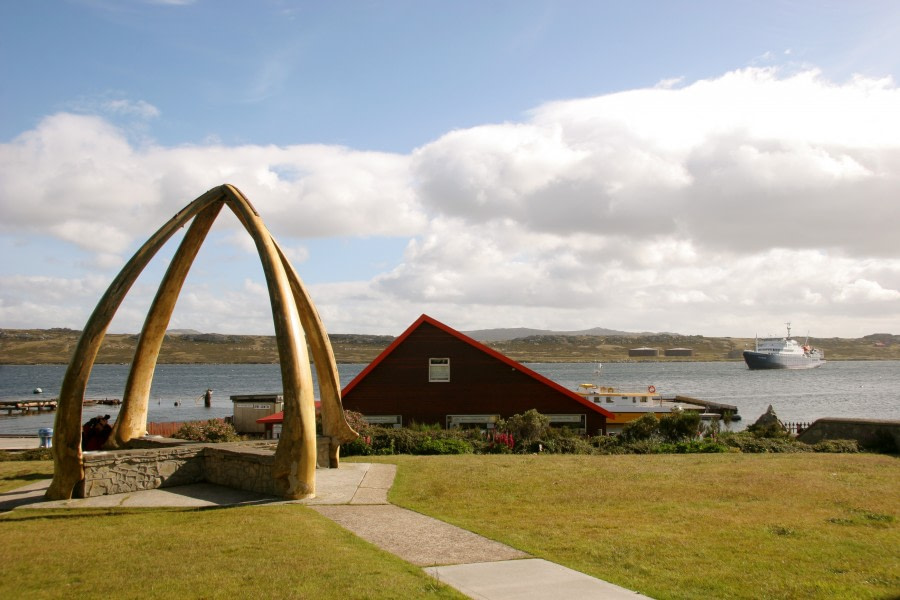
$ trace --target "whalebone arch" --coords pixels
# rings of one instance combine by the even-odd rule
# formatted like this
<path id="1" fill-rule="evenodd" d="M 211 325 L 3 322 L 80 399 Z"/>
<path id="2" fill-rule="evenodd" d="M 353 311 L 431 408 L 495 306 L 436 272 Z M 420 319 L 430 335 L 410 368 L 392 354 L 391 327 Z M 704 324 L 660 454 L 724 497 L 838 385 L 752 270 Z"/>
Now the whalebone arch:
<path id="1" fill-rule="evenodd" d="M 226 184 L 207 191 L 180 211 L 150 237 L 121 270 L 100 300 L 85 326 L 61 385 L 53 439 L 54 478 L 47 492 L 48 499 L 70 499 L 78 483 L 85 478 L 81 443 L 82 406 L 87 383 L 107 328 L 132 285 L 161 247 L 184 225 L 191 223 L 170 263 L 147 314 L 127 379 L 120 412 L 105 449 L 125 448 L 130 440 L 146 433 L 150 389 L 159 352 L 176 302 L 190 268 L 212 225 L 225 205 L 229 207 L 255 243 L 266 280 L 272 311 L 283 386 L 284 420 L 272 470 L 277 489 L 287 498 L 312 497 L 315 493 L 316 445 L 315 409 L 309 351 L 316 367 L 320 392 L 323 435 L 331 439 L 330 467 L 337 467 L 339 445 L 356 438 L 357 434 L 347 423 L 342 408 L 338 373 L 331 345 L 314 305 L 302 281 L 250 202 L 236 187 Z"/>

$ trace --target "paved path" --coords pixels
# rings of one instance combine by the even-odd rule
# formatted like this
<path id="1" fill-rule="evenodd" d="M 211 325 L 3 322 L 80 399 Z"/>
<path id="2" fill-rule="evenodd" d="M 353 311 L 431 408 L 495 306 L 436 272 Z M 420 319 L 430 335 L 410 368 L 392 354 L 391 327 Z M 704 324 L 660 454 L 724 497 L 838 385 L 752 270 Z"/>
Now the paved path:
<path id="1" fill-rule="evenodd" d="M 39 437 L 23 436 L 19 437 L 13 436 L 0 436 L 0 450 L 25 450 L 39 447 L 40 443 Z"/>
<path id="2" fill-rule="evenodd" d="M 296 503 L 305 504 L 369 542 L 416 565 L 424 567 L 425 572 L 474 599 L 483 600 L 573 600 L 581 599 L 633 600 L 647 597 L 548 561 L 533 558 L 521 551 L 438 520 L 388 503 L 387 493 L 393 482 L 397 466 L 382 464 L 344 463 L 340 469 L 322 469 L 317 471 L 317 498 L 305 500 L 286 500 L 209 484 L 199 484 L 82 499 L 47 501 L 42 498 L 50 480 L 42 480 L 0 495 L 0 512 L 21 507 L 33 508 L 207 506 L 251 505 Z"/>

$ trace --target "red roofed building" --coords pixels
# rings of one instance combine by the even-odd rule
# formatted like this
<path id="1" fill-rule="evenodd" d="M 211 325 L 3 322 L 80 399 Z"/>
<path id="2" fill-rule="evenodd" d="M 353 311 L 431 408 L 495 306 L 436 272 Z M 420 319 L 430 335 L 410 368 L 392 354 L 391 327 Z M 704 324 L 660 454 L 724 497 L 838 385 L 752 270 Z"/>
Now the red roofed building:
<path id="1" fill-rule="evenodd" d="M 445 428 L 460 427 L 492 428 L 495 422 L 534 409 L 550 418 L 552 427 L 568 426 L 591 435 L 605 434 L 607 417 L 612 418 L 612 414 L 582 397 L 494 350 L 426 315 L 422 315 L 369 365 L 343 389 L 342 398 L 344 408 L 362 413 L 370 423 L 391 426 L 408 426 L 412 423 L 440 425 Z"/>

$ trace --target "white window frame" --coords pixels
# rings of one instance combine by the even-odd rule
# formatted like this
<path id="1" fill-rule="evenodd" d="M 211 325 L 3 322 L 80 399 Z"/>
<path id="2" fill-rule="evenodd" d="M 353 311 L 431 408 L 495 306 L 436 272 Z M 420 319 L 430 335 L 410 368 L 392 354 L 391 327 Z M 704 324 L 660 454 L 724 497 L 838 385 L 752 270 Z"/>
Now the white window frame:
<path id="1" fill-rule="evenodd" d="M 549 421 L 551 427 L 569 427 L 574 430 L 581 433 L 586 433 L 587 422 L 586 419 L 586 414 L 582 413 L 577 414 L 547 414 Z M 577 427 L 570 427 L 573 423 L 577 424 Z"/>
<path id="2" fill-rule="evenodd" d="M 492 429 L 496 427 L 496 423 L 500 420 L 500 415 L 494 414 L 481 414 L 477 415 L 472 414 L 468 415 L 446 415 L 446 428 L 451 429 L 458 428 L 462 426 L 477 426 L 483 429 Z"/>
<path id="3" fill-rule="evenodd" d="M 441 383 L 450 382 L 450 358 L 443 357 L 445 358 L 429 358 L 428 369 L 428 381 Z"/>
<path id="4" fill-rule="evenodd" d="M 402 428 L 402 415 L 363 415 L 367 422 L 372 425 L 378 425 L 389 428 Z"/>

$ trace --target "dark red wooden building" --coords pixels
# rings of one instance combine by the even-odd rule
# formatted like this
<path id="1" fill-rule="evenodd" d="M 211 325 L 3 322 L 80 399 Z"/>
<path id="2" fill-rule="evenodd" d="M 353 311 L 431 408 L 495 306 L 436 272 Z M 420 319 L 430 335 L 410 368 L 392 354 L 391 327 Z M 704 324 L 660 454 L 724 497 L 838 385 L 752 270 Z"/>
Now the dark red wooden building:
<path id="1" fill-rule="evenodd" d="M 534 409 L 550 418 L 551 425 L 571 427 L 591 435 L 606 433 L 606 417 L 613 417 L 609 412 L 513 360 L 426 315 L 422 315 L 369 365 L 343 389 L 342 398 L 344 408 L 362 413 L 370 423 L 388 426 L 408 426 L 412 423 L 439 424 L 444 428 L 465 427 L 492 428 L 497 420 Z"/>

